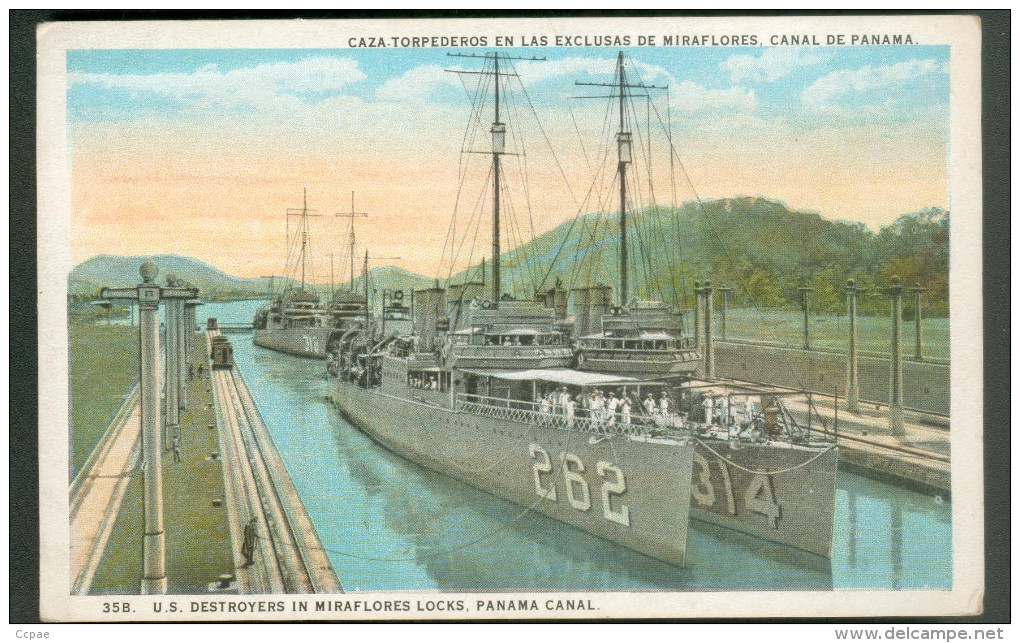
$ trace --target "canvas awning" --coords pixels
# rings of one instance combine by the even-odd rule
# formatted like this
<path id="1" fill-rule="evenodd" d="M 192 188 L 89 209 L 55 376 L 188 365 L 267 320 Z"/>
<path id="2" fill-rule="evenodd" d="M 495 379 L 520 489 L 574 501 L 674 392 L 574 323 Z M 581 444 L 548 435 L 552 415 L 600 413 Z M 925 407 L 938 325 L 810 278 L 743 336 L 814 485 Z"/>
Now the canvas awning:
<path id="1" fill-rule="evenodd" d="M 575 386 L 620 385 L 639 383 L 646 383 L 631 377 L 588 372 L 564 368 L 553 368 L 551 369 L 501 370 L 477 369 L 463 369 L 463 372 L 483 376 L 512 381 L 538 381 Z"/>

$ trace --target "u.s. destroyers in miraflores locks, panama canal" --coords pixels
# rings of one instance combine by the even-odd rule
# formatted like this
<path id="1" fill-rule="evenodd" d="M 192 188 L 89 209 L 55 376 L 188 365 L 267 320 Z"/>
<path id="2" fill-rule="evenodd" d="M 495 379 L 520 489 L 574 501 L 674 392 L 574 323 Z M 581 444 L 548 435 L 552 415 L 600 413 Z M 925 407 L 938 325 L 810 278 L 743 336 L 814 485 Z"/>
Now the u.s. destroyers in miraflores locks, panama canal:
<path id="1" fill-rule="evenodd" d="M 178 31 L 185 23 L 140 23 L 105 32 L 102 49 L 89 42 L 95 28 L 62 25 L 39 44 L 46 69 L 64 52 L 62 93 L 45 95 L 66 109 L 62 151 L 68 173 L 54 178 L 69 197 L 52 226 L 67 240 L 58 254 L 69 270 L 60 298 L 66 335 L 67 430 L 58 446 L 69 491 L 65 534 L 59 574 L 44 572 L 44 603 L 56 620 L 350 619 L 911 614 L 975 609 L 958 593 L 981 580 L 957 517 L 980 506 L 980 497 L 960 494 L 960 458 L 976 458 L 982 426 L 956 421 L 969 399 L 951 394 L 959 342 L 951 330 L 968 314 L 954 280 L 980 266 L 980 251 L 960 225 L 981 216 L 951 142 L 977 114 L 951 108 L 957 87 L 970 87 L 975 41 L 955 19 L 827 19 L 441 20 L 426 39 L 418 21 L 228 22 L 190 34 L 175 49 L 119 47 Z M 850 44 L 851 35 L 905 34 L 909 41 Z M 689 602 L 704 592 L 740 592 L 740 601 Z M 479 43 L 432 45 L 466 35 Z"/>

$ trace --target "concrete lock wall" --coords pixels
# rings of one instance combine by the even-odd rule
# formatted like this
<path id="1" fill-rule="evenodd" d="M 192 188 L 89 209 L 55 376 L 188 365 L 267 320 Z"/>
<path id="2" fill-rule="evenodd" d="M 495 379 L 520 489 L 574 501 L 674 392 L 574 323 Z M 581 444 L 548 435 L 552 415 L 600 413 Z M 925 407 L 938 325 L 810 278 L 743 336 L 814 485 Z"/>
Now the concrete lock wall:
<path id="1" fill-rule="evenodd" d="M 831 395 L 837 385 L 841 398 L 846 396 L 847 370 L 847 357 L 843 353 L 731 342 L 723 342 L 716 340 L 715 345 L 715 376 L 753 381 L 803 389 Z M 937 362 L 919 362 L 907 359 L 903 366 L 904 405 L 908 408 L 948 415 L 950 408 L 950 368 L 948 364 Z M 885 404 L 889 403 L 891 359 L 882 357 L 860 355 L 858 359 L 860 399 Z"/>

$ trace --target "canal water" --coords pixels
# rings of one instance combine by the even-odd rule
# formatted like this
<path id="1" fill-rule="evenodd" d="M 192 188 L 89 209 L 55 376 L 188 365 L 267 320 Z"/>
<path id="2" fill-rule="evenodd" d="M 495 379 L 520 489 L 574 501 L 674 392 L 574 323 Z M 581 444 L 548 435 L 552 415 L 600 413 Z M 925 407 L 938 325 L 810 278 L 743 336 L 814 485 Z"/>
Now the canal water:
<path id="1" fill-rule="evenodd" d="M 330 404 L 325 369 L 321 361 L 292 357 L 254 346 L 250 334 L 233 334 L 235 359 L 253 394 L 333 564 L 346 590 L 637 589 L 711 589 L 822 590 L 834 588 L 947 589 L 952 583 L 950 503 L 843 472 L 839 473 L 832 561 L 694 520 L 689 531 L 687 566 L 681 570 L 532 512 L 522 513 L 522 508 L 395 456 L 346 422 Z M 249 322 L 259 302 L 206 305 L 202 314 L 232 323 Z"/>

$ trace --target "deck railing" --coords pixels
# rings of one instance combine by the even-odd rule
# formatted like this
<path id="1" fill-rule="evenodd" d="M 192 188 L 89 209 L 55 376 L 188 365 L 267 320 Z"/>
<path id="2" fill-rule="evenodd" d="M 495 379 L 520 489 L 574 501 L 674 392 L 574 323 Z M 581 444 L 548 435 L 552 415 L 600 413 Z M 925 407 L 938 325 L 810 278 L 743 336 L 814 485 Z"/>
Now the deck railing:
<path id="1" fill-rule="evenodd" d="M 545 426 L 550 426 L 600 435 L 624 435 L 649 436 L 653 430 L 657 433 L 680 433 L 676 428 L 658 426 L 646 416 L 632 416 L 630 422 L 623 422 L 621 414 L 610 415 L 606 410 L 600 417 L 592 417 L 592 411 L 578 407 L 571 417 L 563 406 L 554 406 L 545 411 L 540 403 L 528 401 L 460 393 L 455 397 L 455 410 L 502 420 Z"/>

